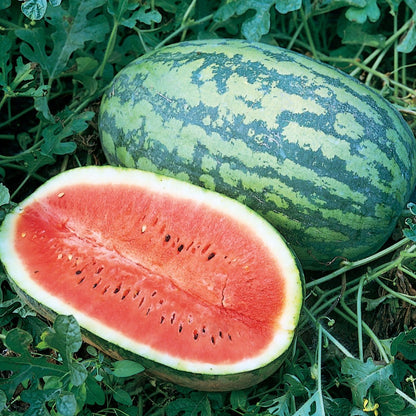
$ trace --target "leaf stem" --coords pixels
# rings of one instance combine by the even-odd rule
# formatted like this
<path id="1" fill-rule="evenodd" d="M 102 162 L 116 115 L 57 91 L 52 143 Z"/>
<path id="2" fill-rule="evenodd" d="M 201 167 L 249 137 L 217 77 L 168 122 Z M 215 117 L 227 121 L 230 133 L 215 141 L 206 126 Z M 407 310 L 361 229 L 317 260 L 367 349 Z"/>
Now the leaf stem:
<path id="1" fill-rule="evenodd" d="M 205 22 L 210 20 L 213 18 L 214 14 L 210 14 L 198 20 L 192 21 L 188 21 L 187 23 L 183 24 L 176 30 L 169 35 L 156 45 L 155 49 L 159 49 L 183 31 L 193 26 L 198 25 Z"/>
<path id="2" fill-rule="evenodd" d="M 197 0 L 192 0 L 185 13 L 182 19 L 181 26 L 186 26 L 186 23 L 192 11 L 193 10 L 195 9 L 196 1 Z M 187 30 L 187 28 L 185 28 L 181 36 L 181 40 L 182 42 L 185 38 Z"/>
<path id="3" fill-rule="evenodd" d="M 304 22 L 301 22 L 297 28 L 294 34 L 290 39 L 290 41 L 288 45 L 285 47 L 288 49 L 292 49 L 294 44 L 299 36 L 299 35 L 303 29 L 304 25 Z"/>
<path id="4" fill-rule="evenodd" d="M 100 65 L 97 69 L 93 76 L 94 79 L 103 77 L 102 76 L 106 65 L 114 49 L 116 42 L 117 35 L 119 24 L 118 20 L 117 20 L 116 16 L 113 16 L 113 26 L 102 61 Z"/>
<path id="5" fill-rule="evenodd" d="M 362 302 L 362 296 L 363 288 L 366 277 L 366 275 L 363 275 L 359 282 L 357 294 L 357 303 L 356 301 L 357 307 L 357 329 L 359 358 L 361 362 L 364 362 L 363 344 L 362 323 L 362 312 L 361 308 Z"/>
<path id="6" fill-rule="evenodd" d="M 395 392 L 399 395 L 410 404 L 416 408 L 416 400 L 412 399 L 412 398 L 402 391 L 400 389 L 396 388 Z"/>
<path id="7" fill-rule="evenodd" d="M 320 322 L 320 320 L 316 319 L 310 311 L 306 308 L 304 308 L 304 310 L 308 316 L 309 319 L 313 322 L 315 326 L 321 327 L 322 332 L 343 354 L 348 357 L 354 358 L 354 355 L 346 348 L 328 331 L 323 326 Z"/>
<path id="8" fill-rule="evenodd" d="M 392 295 L 397 298 L 411 305 L 416 307 L 416 301 L 411 299 L 416 297 L 416 296 L 412 296 L 397 292 L 393 290 L 382 282 L 379 278 L 374 279 L 384 290 Z"/>
<path id="9" fill-rule="evenodd" d="M 387 354 L 382 344 L 378 338 L 371 329 L 365 322 L 361 320 L 361 324 L 366 333 L 374 343 L 377 347 L 382 358 L 386 363 L 390 363 L 390 359 Z M 341 299 L 340 303 L 343 308 L 347 313 L 354 321 L 354 323 L 357 327 L 358 323 L 358 317 L 346 304 L 344 299 Z M 341 311 L 337 310 L 337 312 L 345 316 Z"/>
<path id="10" fill-rule="evenodd" d="M 412 24 L 412 19 L 410 19 L 404 23 L 402 27 L 395 32 L 386 40 L 384 44 L 384 48 L 378 48 L 373 51 L 363 62 L 364 66 L 366 65 L 374 59 L 385 47 L 389 46 L 402 36 L 402 34 L 406 32 L 413 23 Z M 351 76 L 356 76 L 359 70 L 359 68 L 351 72 Z"/>
<path id="11" fill-rule="evenodd" d="M 318 369 L 317 376 L 317 389 L 319 396 L 319 400 L 321 409 L 325 408 L 323 401 L 322 392 L 322 331 L 322 325 L 318 325 L 318 336 L 317 357 L 317 365 Z"/>
<path id="12" fill-rule="evenodd" d="M 396 39 L 393 44 L 394 46 L 393 56 L 394 68 L 393 74 L 394 80 L 398 85 L 399 82 L 399 75 L 397 71 L 396 70 L 399 66 L 399 53 L 397 49 L 398 43 L 398 39 Z M 398 29 L 398 19 L 397 14 L 396 12 L 393 16 L 393 33 L 396 33 Z M 398 97 L 398 89 L 397 85 L 395 85 L 394 90 L 394 95 Z"/>
<path id="13" fill-rule="evenodd" d="M 306 15 L 305 14 L 303 6 L 302 8 L 301 6 L 300 10 L 303 26 L 304 24 L 305 31 L 308 41 L 310 47 L 312 52 L 313 57 L 317 59 L 318 55 L 312 36 L 311 32 Z"/>
<path id="14" fill-rule="evenodd" d="M 345 262 L 345 265 L 331 273 L 321 278 L 308 282 L 305 286 L 307 290 L 313 287 L 329 281 L 338 276 L 346 272 L 372 262 L 381 258 L 397 250 L 410 242 L 410 239 L 404 238 L 396 243 L 372 255 L 362 259 L 352 262 Z"/>

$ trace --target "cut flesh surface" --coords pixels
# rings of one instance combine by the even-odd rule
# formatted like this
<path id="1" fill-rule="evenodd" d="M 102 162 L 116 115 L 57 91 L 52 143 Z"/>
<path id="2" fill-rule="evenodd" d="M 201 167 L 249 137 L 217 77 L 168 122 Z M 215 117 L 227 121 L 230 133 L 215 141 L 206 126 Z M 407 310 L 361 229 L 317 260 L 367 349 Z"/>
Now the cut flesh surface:
<path id="1" fill-rule="evenodd" d="M 89 167 L 69 171 L 52 179 L 26 200 L 6 219 L 1 232 L 0 255 L 13 281 L 34 299 L 60 314 L 73 314 L 84 328 L 124 348 L 144 357 L 181 370 L 218 374 L 245 371 L 265 365 L 283 353 L 289 347 L 298 319 L 302 295 L 299 273 L 292 255 L 281 238 L 270 225 L 239 203 L 185 183 L 139 171 L 105 167 L 95 168 Z"/>

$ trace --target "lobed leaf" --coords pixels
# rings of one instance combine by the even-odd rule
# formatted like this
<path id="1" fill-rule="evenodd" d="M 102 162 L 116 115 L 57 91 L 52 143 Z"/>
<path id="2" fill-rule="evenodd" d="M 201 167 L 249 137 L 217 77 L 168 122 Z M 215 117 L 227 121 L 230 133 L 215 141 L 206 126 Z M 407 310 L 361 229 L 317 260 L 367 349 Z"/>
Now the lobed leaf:
<path id="1" fill-rule="evenodd" d="M 47 7 L 47 0 L 27 0 L 22 3 L 21 9 L 24 15 L 30 19 L 33 20 L 39 20 L 43 18 L 45 14 Z"/>
<path id="2" fill-rule="evenodd" d="M 153 23 L 160 23 L 162 18 L 161 14 L 156 10 L 151 10 L 147 7 L 141 7 L 132 13 L 131 16 L 122 19 L 121 24 L 129 28 L 132 28 L 139 22 L 143 23 L 147 25 L 151 25 Z"/>
<path id="3" fill-rule="evenodd" d="M 415 10 L 411 20 L 411 24 L 409 29 L 406 34 L 402 38 L 397 48 L 398 53 L 399 52 L 406 53 L 412 53 L 416 46 L 416 10 Z"/>
<path id="4" fill-rule="evenodd" d="M 38 390 L 36 387 L 32 387 L 32 388 L 25 390 L 21 393 L 21 399 L 27 403 L 31 406 L 25 411 L 25 416 L 49 416 L 50 414 L 46 406 L 46 403 L 56 398 L 58 394 L 57 390 L 53 389 Z"/>
<path id="5" fill-rule="evenodd" d="M 370 357 L 365 363 L 355 358 L 347 357 L 342 360 L 341 369 L 342 374 L 349 376 L 346 380 L 351 389 L 354 404 L 360 406 L 363 402 L 364 398 L 368 397 L 370 389 L 376 390 L 378 394 L 386 395 L 388 396 L 395 393 L 395 387 L 390 378 L 394 373 L 394 368 L 393 364 L 381 365 L 376 365 Z"/>
<path id="6" fill-rule="evenodd" d="M 246 18 L 241 27 L 241 32 L 246 39 L 253 41 L 259 41 L 263 35 L 266 35 L 270 29 L 270 8 L 274 5 L 277 11 L 283 14 L 293 11 L 298 10 L 302 4 L 301 0 L 285 0 L 281 1 L 273 0 L 228 0 L 214 13 L 214 21 L 226 21 L 235 15 L 240 16 L 249 11 L 249 10 L 254 11 L 254 16 Z"/>
<path id="7" fill-rule="evenodd" d="M 303 405 L 303 406 L 296 411 L 292 416 L 321 416 L 326 414 L 323 404 L 321 393 L 320 391 L 316 391 Z"/>
<path id="8" fill-rule="evenodd" d="M 381 15 L 381 12 L 376 0 L 366 0 L 366 3 L 364 7 L 357 7 L 353 6 L 348 8 L 345 15 L 348 20 L 362 24 L 368 20 L 372 22 L 378 21 Z"/>
<path id="9" fill-rule="evenodd" d="M 246 390 L 236 390 L 231 392 L 230 397 L 230 401 L 231 405 L 234 410 L 241 409 L 245 409 L 247 405 L 248 397 L 248 391 Z"/>
<path id="10" fill-rule="evenodd" d="M 51 348 L 60 352 L 64 360 L 68 360 L 71 358 L 72 354 L 78 351 L 82 344 L 81 332 L 77 322 L 73 316 L 68 316 L 58 315 L 55 320 L 52 328 L 49 328 L 41 335 L 42 341 L 37 347 L 42 349 L 47 348 Z"/>
<path id="11" fill-rule="evenodd" d="M 0 390 L 2 390 L 10 400 L 18 386 L 26 381 L 31 380 L 35 381 L 45 376 L 55 375 L 60 377 L 67 373 L 64 366 L 59 366 L 50 362 L 47 356 L 37 357 L 33 357 L 29 351 L 29 347 L 32 341 L 31 335 L 21 329 L 15 328 L 8 332 L 5 339 L 5 345 L 12 351 L 20 355 L 18 356 L 7 356 L 9 357 L 0 356 L 0 368 L 4 371 L 10 371 L 11 375 L 7 378 L 0 378 Z"/>
<path id="12" fill-rule="evenodd" d="M 276 1 L 275 7 L 278 12 L 284 14 L 295 11 L 300 9 L 302 5 L 302 0 L 282 0 L 280 1 Z"/>
<path id="13" fill-rule="evenodd" d="M 402 332 L 392 341 L 391 348 L 391 352 L 393 356 L 400 352 L 406 359 L 411 360 L 416 360 L 416 328 L 414 328 L 407 332 Z"/>
<path id="14" fill-rule="evenodd" d="M 166 408 L 166 416 L 176 416 L 180 414 L 184 416 L 211 416 L 211 405 L 206 393 L 200 392 L 191 392 L 189 397 L 179 398 L 169 403 Z"/>
<path id="15" fill-rule="evenodd" d="M 48 27 L 45 26 L 33 29 L 19 29 L 15 32 L 18 37 L 24 41 L 20 49 L 22 54 L 30 61 L 39 63 L 44 70 L 48 73 L 49 78 L 53 79 L 57 77 L 64 71 L 73 52 L 83 48 L 88 41 L 102 42 L 109 30 L 108 22 L 102 14 L 95 13 L 93 12 L 104 4 L 106 0 L 74 0 L 69 3 L 68 11 L 61 7 L 48 7 L 45 16 L 48 23 Z M 53 40 L 53 46 L 50 45 L 49 38 Z M 52 50 L 48 53 L 50 46 Z"/>

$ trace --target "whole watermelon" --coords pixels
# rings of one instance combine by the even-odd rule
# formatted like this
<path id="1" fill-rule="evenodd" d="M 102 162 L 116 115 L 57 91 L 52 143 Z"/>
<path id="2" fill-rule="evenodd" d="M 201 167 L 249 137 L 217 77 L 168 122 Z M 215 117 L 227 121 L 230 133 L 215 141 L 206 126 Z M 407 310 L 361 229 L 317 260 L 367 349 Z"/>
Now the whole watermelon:
<path id="1" fill-rule="evenodd" d="M 323 269 L 337 266 L 343 258 L 351 261 L 376 252 L 389 237 L 416 183 L 416 142 L 411 130 L 395 108 L 377 93 L 340 71 L 294 52 L 265 44 L 223 39 L 185 42 L 155 50 L 132 62 L 116 76 L 102 100 L 99 125 L 103 148 L 109 163 L 151 171 L 180 179 L 225 194 L 242 202 L 261 214 L 283 234 L 295 251 L 305 269 Z"/>

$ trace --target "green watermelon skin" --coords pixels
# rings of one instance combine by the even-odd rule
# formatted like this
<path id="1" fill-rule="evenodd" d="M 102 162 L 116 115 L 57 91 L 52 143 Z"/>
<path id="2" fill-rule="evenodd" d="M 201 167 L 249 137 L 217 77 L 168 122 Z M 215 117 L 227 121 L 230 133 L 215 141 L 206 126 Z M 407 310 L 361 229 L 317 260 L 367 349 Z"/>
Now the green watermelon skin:
<path id="1" fill-rule="evenodd" d="M 415 185 L 416 145 L 412 132 L 396 109 L 378 94 L 351 77 L 331 67 L 291 51 L 268 45 L 237 40 L 186 41 L 154 51 L 132 62 L 116 76 L 102 100 L 99 121 L 99 127 L 104 152 L 110 164 L 138 168 L 177 178 L 227 195 L 242 202 L 262 215 L 283 234 L 296 253 L 305 269 L 323 269 L 336 267 L 342 259 L 352 261 L 376 252 L 388 239 Z"/>

